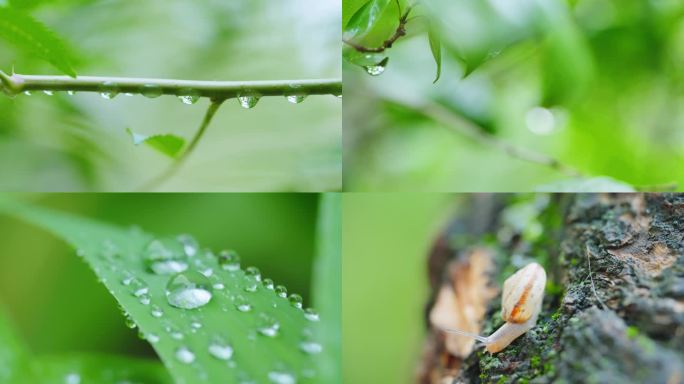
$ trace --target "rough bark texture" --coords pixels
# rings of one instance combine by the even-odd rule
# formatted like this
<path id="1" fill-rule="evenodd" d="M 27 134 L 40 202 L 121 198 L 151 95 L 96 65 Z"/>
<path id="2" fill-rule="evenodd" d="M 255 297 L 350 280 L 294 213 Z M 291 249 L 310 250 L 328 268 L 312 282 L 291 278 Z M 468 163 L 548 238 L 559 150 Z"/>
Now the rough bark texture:
<path id="1" fill-rule="evenodd" d="M 429 259 L 429 272 L 434 294 L 427 306 L 428 315 L 435 304 L 437 294 L 445 285 L 454 286 L 458 276 L 448 272 L 454 263 L 468 263 L 473 248 L 485 246 L 492 250 L 497 271 L 491 277 L 492 286 L 500 286 L 504 278 L 529 261 L 534 260 L 544 264 L 549 278 L 542 312 L 536 326 L 499 353 L 491 355 L 476 347 L 468 356 L 460 357 L 450 353 L 445 342 L 447 336 L 427 322 L 429 332 L 417 381 L 424 383 L 530 382 L 645 383 L 684 383 L 684 194 L 582 194 L 525 197 L 504 195 L 474 196 L 470 211 L 459 216 L 439 238 Z M 482 323 L 482 334 L 490 334 L 502 324 L 500 313 L 500 295 L 489 301 Z"/>

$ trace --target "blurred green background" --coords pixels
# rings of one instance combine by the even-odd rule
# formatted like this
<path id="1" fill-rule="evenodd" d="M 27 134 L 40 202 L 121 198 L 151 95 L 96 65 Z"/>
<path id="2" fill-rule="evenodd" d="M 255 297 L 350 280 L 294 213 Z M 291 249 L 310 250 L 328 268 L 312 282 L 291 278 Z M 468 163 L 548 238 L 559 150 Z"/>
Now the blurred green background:
<path id="1" fill-rule="evenodd" d="M 315 236 L 318 194 L 51 194 L 14 196 L 48 207 L 126 227 L 135 225 L 152 234 L 174 236 L 184 232 L 195 236 L 201 246 L 216 250 L 234 249 L 239 252 L 244 266 L 256 265 L 265 276 L 287 287 L 288 291 L 302 294 L 306 306 L 310 305 L 311 268 L 315 251 Z M 41 354 L 86 351 L 155 356 L 154 352 L 147 343 L 138 339 L 136 330 L 128 329 L 114 299 L 96 279 L 94 272 L 64 243 L 43 230 L 4 215 L 0 215 L 0 229 L 3 234 L 0 246 L 0 304 L 34 352 Z"/>
<path id="2" fill-rule="evenodd" d="M 205 80 L 268 80 L 340 77 L 340 1 L 296 0 L 281 1 L 261 0 L 204 1 L 166 0 L 133 1 L 111 0 L 12 0 L 12 4 L 25 9 L 66 40 L 77 58 L 74 67 L 79 75 L 175 78 Z M 38 93 L 31 96 L 20 95 L 13 99 L 0 95 L 0 190 L 43 191 L 119 191 L 134 190 L 166 169 L 171 160 L 145 146 L 135 147 L 125 128 L 144 134 L 172 133 L 189 140 L 198 128 L 209 101 L 205 100 L 191 106 L 182 104 L 177 98 L 168 96 L 153 99 L 120 95 L 108 101 L 96 94 L 56 95 L 51 97 Z M 171 191 L 319 191 L 341 189 L 341 100 L 332 96 L 315 96 L 296 106 L 279 97 L 263 98 L 253 110 L 243 110 L 236 100 L 230 100 L 221 108 L 200 144 L 177 175 L 160 188 Z M 0 68 L 8 73 L 13 67 L 20 74 L 61 74 L 32 53 L 12 46 L 0 39 Z"/>
<path id="3" fill-rule="evenodd" d="M 343 200 L 343 283 L 342 306 L 343 383 L 415 383 L 415 375 L 421 352 L 425 327 L 424 318 L 424 308 L 428 293 L 426 257 L 432 242 L 452 214 L 455 201 L 453 195 L 396 193 L 383 194 L 346 193 Z"/>
<path id="4" fill-rule="evenodd" d="M 684 36 L 684 1 L 672 0 L 423 0 L 411 15 L 424 15 L 408 23 L 408 34 L 385 53 L 390 60 L 383 74 L 372 78 L 362 68 L 345 60 L 343 66 L 345 85 L 344 122 L 344 187 L 359 191 L 421 190 L 426 191 L 529 191 L 538 186 L 569 178 L 550 168 L 511 158 L 503 151 L 449 131 L 405 106 L 420 107 L 426 103 L 439 103 L 455 115 L 475 124 L 485 133 L 512 144 L 550 155 L 588 176 L 609 176 L 636 186 L 656 186 L 675 182 L 680 190 L 684 188 Z M 380 45 L 397 26 L 398 13 L 392 0 L 368 34 L 355 40 L 369 48 Z M 427 21 L 442 33 L 442 78 L 433 85 L 436 68 L 426 34 Z M 364 0 L 344 0 L 343 24 L 363 4 Z M 467 67 L 476 69 L 463 79 Z"/>

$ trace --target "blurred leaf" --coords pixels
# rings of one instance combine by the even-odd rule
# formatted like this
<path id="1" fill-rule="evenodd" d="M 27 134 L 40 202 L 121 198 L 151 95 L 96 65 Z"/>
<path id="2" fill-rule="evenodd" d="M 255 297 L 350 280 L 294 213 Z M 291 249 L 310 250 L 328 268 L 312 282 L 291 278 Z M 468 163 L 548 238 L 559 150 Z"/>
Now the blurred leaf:
<path id="1" fill-rule="evenodd" d="M 62 40 L 58 37 L 48 28 L 25 12 L 4 7 L 0 7 L 0 38 L 12 43 L 20 49 L 26 50 L 36 54 L 64 73 L 72 77 L 76 77 L 76 73 L 72 67 L 70 62 L 69 55 Z"/>
<path id="2" fill-rule="evenodd" d="M 278 295 L 272 288 L 258 282 L 255 274 L 249 275 L 238 267 L 224 270 L 214 254 L 201 248 L 191 239 L 158 239 L 138 229 L 127 230 L 89 219 L 0 199 L 0 209 L 47 229 L 77 248 L 77 252 L 93 269 L 124 310 L 129 322 L 138 326 L 142 335 L 150 342 L 176 382 L 222 382 L 284 380 L 290 378 L 304 384 L 315 380 L 300 373 L 310 371 L 313 378 L 317 375 L 313 351 L 306 353 L 301 343 L 310 340 L 311 322 L 301 309 L 291 304 L 292 300 Z M 203 284 L 204 290 L 213 290 L 209 302 L 194 309 L 182 309 L 170 305 L 166 295 L 168 281 L 177 276 L 152 271 L 151 266 L 156 262 L 169 260 L 186 265 L 185 276 L 195 284 Z M 195 290 L 185 296 L 190 303 L 198 297 Z M 220 349 L 210 354 L 209 347 L 213 345 Z M 151 314 L 153 310 L 161 312 L 159 316 Z"/>
<path id="3" fill-rule="evenodd" d="M 34 359 L 34 383 L 87 383 L 110 384 L 133 383 L 158 384 L 172 383 L 171 378 L 165 368 L 159 362 L 140 359 L 134 359 L 123 357 L 87 354 L 83 355 L 55 356 Z"/>
<path id="4" fill-rule="evenodd" d="M 185 143 L 184 139 L 178 136 L 170 134 L 161 134 L 148 136 L 136 133 L 129 128 L 125 129 L 131 136 L 135 145 L 138 145 L 143 143 L 170 157 L 175 158 L 180 154 Z"/>
<path id="5" fill-rule="evenodd" d="M 563 180 L 535 187 L 535 192 L 574 192 L 578 193 L 585 192 L 601 192 L 605 193 L 612 192 L 635 192 L 635 188 L 627 183 L 608 177 L 596 177 L 592 178 L 582 178 Z"/>
<path id="6" fill-rule="evenodd" d="M 5 383 L 11 383 L 19 381 L 19 377 L 23 377 L 29 369 L 29 357 L 26 348 L 20 339 L 16 334 L 8 319 L 0 311 L 0 382 Z"/>
<path id="7" fill-rule="evenodd" d="M 340 364 L 341 360 L 341 308 L 339 304 L 341 300 L 341 195 L 337 193 L 327 193 L 321 195 L 319 207 L 318 238 L 318 256 L 316 260 L 312 293 L 315 292 L 315 304 L 325 322 L 321 323 L 318 329 L 319 337 L 325 350 L 320 357 L 321 370 L 324 375 L 321 381 L 332 384 L 341 382 Z"/>
<path id="8" fill-rule="evenodd" d="M 344 29 L 345 38 L 352 38 L 362 36 L 368 32 L 375 24 L 379 17 L 389 4 L 391 0 L 370 0 L 366 3 L 354 13 L 347 24 Z"/>
<path id="9" fill-rule="evenodd" d="M 430 25 L 428 32 L 428 37 L 431 50 L 434 59 L 437 67 L 436 77 L 433 83 L 435 83 L 439 80 L 441 73 L 441 44 L 440 33 L 438 29 L 434 25 Z"/>

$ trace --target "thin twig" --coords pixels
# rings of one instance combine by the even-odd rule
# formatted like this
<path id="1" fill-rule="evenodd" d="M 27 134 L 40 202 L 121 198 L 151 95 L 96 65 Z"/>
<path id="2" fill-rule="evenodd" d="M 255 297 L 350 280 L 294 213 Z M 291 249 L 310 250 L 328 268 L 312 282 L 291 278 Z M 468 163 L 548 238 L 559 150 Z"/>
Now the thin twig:
<path id="1" fill-rule="evenodd" d="M 144 185 L 140 190 L 147 191 L 155 189 L 161 185 L 176 173 L 193 151 L 204 134 L 207 128 L 211 122 L 215 114 L 224 101 L 223 99 L 219 100 L 212 100 L 210 105 L 197 132 L 181 156 L 175 160 L 173 164 L 164 172 Z"/>
<path id="2" fill-rule="evenodd" d="M 367 47 L 348 39 L 343 39 L 343 42 L 348 45 L 355 49 L 356 51 L 364 53 L 379 53 L 391 48 L 394 43 L 400 38 L 406 35 L 406 25 L 409 21 L 408 17 L 413 7 L 408 6 L 403 14 L 400 13 L 399 23 L 396 29 L 393 34 L 378 47 Z"/>
<path id="3" fill-rule="evenodd" d="M 549 156 L 526 148 L 514 145 L 487 133 L 484 129 L 473 122 L 462 117 L 456 114 L 444 107 L 434 102 L 432 102 L 419 106 L 401 105 L 430 118 L 448 128 L 452 131 L 469 137 L 479 142 L 484 145 L 493 147 L 502 151 L 511 157 L 521 160 L 549 167 L 566 175 L 575 177 L 582 176 L 580 172 L 574 168 L 564 164 L 555 158 Z"/>
<path id="4" fill-rule="evenodd" d="M 286 96 L 294 94 L 318 95 L 325 94 L 339 95 L 342 91 L 342 79 L 334 79 L 277 80 L 273 81 L 206 81 L 112 77 L 103 77 L 81 76 L 74 78 L 63 76 L 42 76 L 14 74 L 10 76 L 0 71 L 0 81 L 4 92 L 10 95 L 15 95 L 25 91 L 54 91 L 95 92 L 101 93 L 108 92 L 143 94 L 154 92 L 155 96 L 164 95 L 208 97 L 215 100 L 233 98 L 243 95 L 272 96 Z"/>

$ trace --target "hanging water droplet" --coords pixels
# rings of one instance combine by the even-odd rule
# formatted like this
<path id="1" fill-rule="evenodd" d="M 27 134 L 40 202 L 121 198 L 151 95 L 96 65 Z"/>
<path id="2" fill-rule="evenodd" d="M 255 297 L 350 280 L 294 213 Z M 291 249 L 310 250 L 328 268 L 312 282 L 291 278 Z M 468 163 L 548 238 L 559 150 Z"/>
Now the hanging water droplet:
<path id="1" fill-rule="evenodd" d="M 72 90 L 67 90 L 67 95 L 71 96 L 75 95 L 76 92 Z"/>
<path id="2" fill-rule="evenodd" d="M 294 375 L 288 372 L 282 371 L 272 371 L 268 373 L 268 377 L 271 382 L 275 384 L 296 384 L 296 379 Z"/>
<path id="3" fill-rule="evenodd" d="M 232 346 L 219 337 L 215 337 L 210 343 L 208 347 L 208 350 L 211 355 L 217 359 L 226 361 L 231 359 L 233 355 L 234 351 Z"/>
<path id="4" fill-rule="evenodd" d="M 27 90 L 27 91 L 22 92 L 25 94 L 23 95 L 30 96 L 33 94 L 31 92 Z"/>
<path id="5" fill-rule="evenodd" d="M 166 294 L 169 304 L 175 307 L 186 309 L 194 309 L 206 305 L 212 299 L 212 289 L 210 281 L 203 275 L 194 271 L 187 271 L 175 275 L 169 279 L 166 289 Z"/>
<path id="6" fill-rule="evenodd" d="M 306 97 L 306 95 L 298 94 L 294 95 L 287 95 L 286 97 L 287 101 L 294 104 L 298 104 L 304 101 Z"/>
<path id="7" fill-rule="evenodd" d="M 219 263 L 224 270 L 232 272 L 239 270 L 240 266 L 240 258 L 236 251 L 230 250 L 224 250 L 219 253 L 218 258 Z"/>
<path id="8" fill-rule="evenodd" d="M 133 329 L 136 327 L 136 323 L 128 312 L 124 312 L 125 320 L 125 324 L 128 328 Z"/>
<path id="9" fill-rule="evenodd" d="M 187 364 L 194 362 L 195 358 L 195 354 L 186 347 L 184 346 L 178 348 L 175 353 L 176 359 L 182 363 Z"/>
<path id="10" fill-rule="evenodd" d="M 263 279 L 263 287 L 269 290 L 273 290 L 274 288 L 274 283 L 272 279 L 267 278 Z"/>
<path id="11" fill-rule="evenodd" d="M 149 98 L 156 98 L 162 95 L 162 88 L 159 86 L 155 84 L 146 84 L 142 86 L 141 90 L 141 94 L 146 97 Z"/>
<path id="12" fill-rule="evenodd" d="M 54 91 L 50 90 L 43 90 L 43 92 L 45 95 L 52 96 L 54 95 Z"/>
<path id="13" fill-rule="evenodd" d="M 195 256 L 199 248 L 198 243 L 195 238 L 190 235 L 186 234 L 182 234 L 177 237 L 177 239 L 181 244 L 185 253 L 189 258 Z"/>
<path id="14" fill-rule="evenodd" d="M 265 313 L 260 313 L 257 324 L 257 331 L 261 334 L 268 337 L 277 337 L 280 326 L 279 322 L 274 318 L 270 316 Z"/>
<path id="15" fill-rule="evenodd" d="M 99 88 L 100 93 L 103 98 L 108 99 L 112 99 L 116 97 L 119 93 L 119 89 L 117 84 L 113 82 L 104 82 Z"/>
<path id="16" fill-rule="evenodd" d="M 374 76 L 378 76 L 382 74 L 385 70 L 389 58 L 387 57 L 383 59 L 383 60 L 376 64 L 372 65 L 364 66 L 364 68 L 369 75 Z"/>
<path id="17" fill-rule="evenodd" d="M 250 109 L 256 106 L 260 98 L 260 96 L 252 94 L 248 95 L 242 95 L 238 96 L 238 100 L 240 104 L 243 108 Z"/>
<path id="18" fill-rule="evenodd" d="M 241 312 L 247 312 L 251 311 L 252 307 L 252 306 L 246 298 L 242 296 L 237 296 L 235 300 L 235 307 Z"/>
<path id="19" fill-rule="evenodd" d="M 286 287 L 282 285 L 279 285 L 275 287 L 275 292 L 277 295 L 278 296 L 282 298 L 286 298 L 287 296 L 287 291 Z"/>
<path id="20" fill-rule="evenodd" d="M 343 98 L 343 94 L 341 93 L 337 94 L 335 94 L 336 97 L 341 99 Z"/>
<path id="21" fill-rule="evenodd" d="M 289 301 L 292 306 L 296 308 L 301 309 L 303 300 L 301 296 L 297 294 L 291 294 L 289 297 Z"/>
<path id="22" fill-rule="evenodd" d="M 150 241 L 147 247 L 144 259 L 147 268 L 154 273 L 164 275 L 182 272 L 188 269 L 188 265 L 185 252 L 182 247 L 178 242 L 171 240 L 155 240 Z"/>
<path id="23" fill-rule="evenodd" d="M 317 322 L 315 321 L 319 321 L 319 315 L 316 311 L 311 308 L 307 308 L 304 312 L 304 315 L 307 320 Z"/>
<path id="24" fill-rule="evenodd" d="M 213 288 L 217 290 L 223 290 L 225 287 L 223 283 L 215 283 L 214 285 L 213 283 Z"/>
<path id="25" fill-rule="evenodd" d="M 81 376 L 77 373 L 70 373 L 65 376 L 64 381 L 65 384 L 80 384 L 81 382 Z"/>
<path id="26" fill-rule="evenodd" d="M 178 93 L 178 97 L 181 101 L 183 103 L 189 105 L 195 104 L 200 98 L 200 94 L 197 90 L 189 89 L 185 88 L 187 89 L 181 89 Z"/>
<path id="27" fill-rule="evenodd" d="M 153 305 L 150 312 L 152 316 L 156 318 L 160 318 L 162 317 L 164 313 L 162 308 L 156 305 Z"/>
<path id="28" fill-rule="evenodd" d="M 321 353 L 323 349 L 322 345 L 316 342 L 312 341 L 303 341 L 299 344 L 300 350 L 308 354 L 316 354 Z"/>

